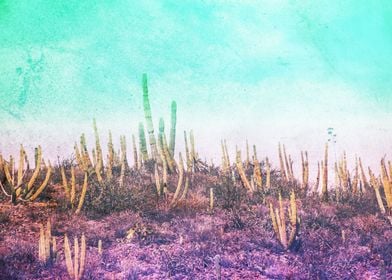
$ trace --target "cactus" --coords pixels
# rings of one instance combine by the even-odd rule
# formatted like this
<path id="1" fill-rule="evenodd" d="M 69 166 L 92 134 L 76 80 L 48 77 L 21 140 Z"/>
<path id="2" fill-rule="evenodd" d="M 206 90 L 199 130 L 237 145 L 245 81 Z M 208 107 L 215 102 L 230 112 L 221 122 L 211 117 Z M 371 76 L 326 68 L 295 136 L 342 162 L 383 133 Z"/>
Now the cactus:
<path id="1" fill-rule="evenodd" d="M 266 188 L 270 188 L 271 186 L 271 165 L 270 165 L 268 157 L 266 157 Z"/>
<path id="2" fill-rule="evenodd" d="M 369 167 L 368 170 L 370 179 L 370 183 L 373 187 L 375 191 L 377 202 L 379 207 L 382 214 L 385 214 L 386 212 L 382 198 L 380 192 L 380 184 Z"/>
<path id="3" fill-rule="evenodd" d="M 66 233 L 64 239 L 64 251 L 67 271 L 69 275 L 72 279 L 77 280 L 81 279 L 83 276 L 85 264 L 86 256 L 86 239 L 84 234 L 82 233 L 80 249 L 79 246 L 79 242 L 77 237 L 74 238 L 74 253 L 72 258 L 70 243 Z"/>
<path id="4" fill-rule="evenodd" d="M 38 257 L 39 261 L 45 264 L 46 264 L 55 260 L 56 259 L 57 251 L 56 241 L 55 237 L 52 237 L 51 232 L 51 225 L 49 220 L 48 220 L 46 229 L 46 231 L 41 223 L 40 228 L 40 235 L 38 247 L 39 248 L 38 253 Z"/>
<path id="5" fill-rule="evenodd" d="M 246 169 L 248 167 L 250 163 L 250 159 L 249 146 L 248 139 L 246 139 L 246 158 L 245 165 Z M 256 158 L 255 158 L 256 160 L 258 159 Z"/>
<path id="6" fill-rule="evenodd" d="M 260 164 L 256 157 L 254 157 L 253 162 L 254 167 L 253 174 L 255 183 L 258 188 L 262 188 L 262 175 L 261 171 Z"/>
<path id="7" fill-rule="evenodd" d="M 148 161 L 149 158 L 147 148 L 145 134 L 143 123 L 140 122 L 139 125 L 139 145 L 140 153 L 142 160 L 144 163 Z"/>
<path id="8" fill-rule="evenodd" d="M 152 159 L 157 160 L 158 158 L 158 152 L 156 144 L 156 141 L 154 133 L 154 129 L 153 125 L 151 109 L 149 99 L 148 93 L 147 74 L 143 74 L 142 82 L 143 92 L 143 105 L 146 123 L 147 127 L 147 131 L 149 136 L 149 140 L 151 149 Z"/>
<path id="9" fill-rule="evenodd" d="M 279 194 L 279 208 L 273 209 L 272 203 L 270 203 L 270 215 L 273 227 L 275 234 L 283 248 L 286 250 L 290 249 L 293 245 L 298 233 L 299 227 L 299 220 L 297 217 L 297 211 L 295 194 L 293 190 L 290 195 L 290 206 L 288 210 L 290 226 L 290 233 L 287 239 L 286 224 L 286 220 L 281 194 Z"/>
<path id="10" fill-rule="evenodd" d="M 120 158 L 121 166 L 119 183 L 120 187 L 122 187 L 124 183 L 125 172 L 128 166 L 126 154 L 127 153 L 126 144 L 126 138 L 125 136 L 121 136 L 120 138 L 121 148 L 121 160 Z"/>
<path id="11" fill-rule="evenodd" d="M 171 106 L 171 119 L 170 138 L 170 142 L 169 147 L 170 153 L 173 157 L 175 153 L 176 128 L 177 116 L 176 117 L 177 111 L 177 105 L 175 101 L 172 101 Z"/>
<path id="12" fill-rule="evenodd" d="M 155 183 L 157 191 L 158 197 L 162 196 L 161 195 L 161 186 L 162 188 L 160 181 L 159 173 L 158 171 L 158 167 L 157 163 L 155 163 L 154 168 L 154 173 Z"/>
<path id="13" fill-rule="evenodd" d="M 195 148 L 195 143 L 193 131 L 192 129 L 190 132 L 190 138 L 191 150 L 190 155 L 191 153 L 192 164 L 195 164 L 198 158 Z"/>
<path id="14" fill-rule="evenodd" d="M 134 161 L 134 165 L 135 169 L 139 170 L 141 166 L 140 167 L 139 160 L 137 149 L 135 136 L 132 134 L 133 153 Z"/>
<path id="15" fill-rule="evenodd" d="M 280 170 L 282 178 L 286 181 L 288 180 L 288 177 L 286 173 L 285 165 L 283 159 L 281 145 L 279 142 L 278 149 L 280 165 Z"/>
<path id="16" fill-rule="evenodd" d="M 353 194 L 357 194 L 358 193 L 359 179 L 359 171 L 358 162 L 358 158 L 356 158 L 355 163 L 355 171 L 352 184 L 352 190 Z"/>
<path id="17" fill-rule="evenodd" d="M 181 189 L 183 183 L 184 171 L 184 166 L 182 156 L 180 152 L 179 155 L 179 173 L 177 187 L 171 202 L 170 206 L 173 207 L 176 205 Z"/>
<path id="18" fill-rule="evenodd" d="M 301 153 L 302 171 L 302 187 L 305 191 L 308 189 L 309 181 L 309 168 L 308 155 L 307 151 L 303 152 L 302 150 Z"/>
<path id="19" fill-rule="evenodd" d="M 50 162 L 48 162 L 46 175 L 44 180 L 39 186 L 35 186 L 35 183 L 38 177 L 41 170 L 42 156 L 42 150 L 40 146 L 36 149 L 36 160 L 35 169 L 32 174 L 29 180 L 25 180 L 27 176 L 26 175 L 28 170 L 24 167 L 27 160 L 26 152 L 21 144 L 20 151 L 20 156 L 18 169 L 15 175 L 15 165 L 13 157 L 11 155 L 9 163 L 3 160 L 2 161 L 2 166 L 4 174 L 6 181 L 4 185 L 0 180 L 0 186 L 5 195 L 11 198 L 11 203 L 16 204 L 18 200 L 29 201 L 33 201 L 37 199 L 47 186 L 51 176 L 52 172 L 52 168 Z"/>
<path id="20" fill-rule="evenodd" d="M 326 143 L 325 148 L 325 152 L 323 166 L 322 191 L 322 199 L 325 201 L 329 200 L 328 199 L 328 143 Z"/>
<path id="21" fill-rule="evenodd" d="M 392 182 L 391 182 L 389 177 L 387 168 L 386 167 L 384 157 L 381 161 L 381 175 L 382 183 L 384 191 L 386 201 L 388 209 L 391 210 L 392 210 Z"/>
<path id="22" fill-rule="evenodd" d="M 369 184 L 365 174 L 364 169 L 362 163 L 361 157 L 359 157 L 359 166 L 361 173 L 361 178 L 363 185 L 363 191 L 366 192 L 366 188 Z"/>
<path id="23" fill-rule="evenodd" d="M 76 190 L 76 186 L 75 171 L 73 166 L 71 166 L 71 186 L 68 185 L 68 183 L 65 172 L 64 168 L 62 165 L 61 170 L 63 187 L 66 193 L 66 196 L 69 200 L 72 209 L 73 208 L 75 207 Z M 78 205 L 76 210 L 75 213 L 78 214 L 81 210 L 83 205 L 87 190 L 88 182 L 88 173 L 84 171 L 84 181 L 83 185 L 81 189 L 81 193 L 78 201 Z"/>
<path id="24" fill-rule="evenodd" d="M 214 188 L 211 187 L 210 190 L 210 211 L 213 211 L 214 205 Z"/>
<path id="25" fill-rule="evenodd" d="M 192 165 L 192 160 L 190 155 L 188 143 L 186 130 L 185 132 L 184 130 L 184 135 L 185 149 L 185 153 L 188 171 L 189 170 L 191 171 L 193 164 Z"/>
<path id="26" fill-rule="evenodd" d="M 98 253 L 101 257 L 103 253 L 102 246 L 102 241 L 103 240 L 99 239 L 98 244 Z"/>
<path id="27" fill-rule="evenodd" d="M 236 163 L 237 169 L 239 173 L 241 180 L 246 189 L 250 190 L 248 191 L 253 191 L 253 190 L 248 179 L 247 178 L 244 169 L 241 158 L 241 152 L 239 151 L 237 151 Z"/>
<path id="28" fill-rule="evenodd" d="M 320 179 L 320 173 L 321 175 L 320 168 L 320 162 L 317 162 L 317 168 L 316 183 L 315 183 L 313 192 L 316 193 L 318 193 L 319 189 Z"/>

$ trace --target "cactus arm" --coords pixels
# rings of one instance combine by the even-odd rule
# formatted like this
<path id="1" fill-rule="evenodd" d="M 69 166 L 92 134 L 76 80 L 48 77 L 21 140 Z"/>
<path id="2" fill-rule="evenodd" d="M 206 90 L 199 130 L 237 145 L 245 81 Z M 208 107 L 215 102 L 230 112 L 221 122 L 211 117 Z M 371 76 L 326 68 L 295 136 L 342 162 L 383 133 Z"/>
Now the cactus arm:
<path id="1" fill-rule="evenodd" d="M 327 201 L 328 199 L 328 143 L 326 143 L 325 147 L 324 164 L 323 169 L 322 192 L 322 196 L 323 200 Z"/>
<path id="2" fill-rule="evenodd" d="M 249 191 L 253 191 L 249 182 L 249 181 L 246 176 L 243 166 L 241 158 L 241 154 L 240 151 L 237 151 L 237 156 L 236 161 L 237 169 L 241 178 L 241 180 L 243 184 Z"/>
<path id="3" fill-rule="evenodd" d="M 85 172 L 84 181 L 84 183 L 82 187 L 82 191 L 79 200 L 77 210 L 75 212 L 76 214 L 80 213 L 81 210 L 84 202 L 87 190 L 88 180 L 88 174 L 89 173 Z"/>
<path id="4" fill-rule="evenodd" d="M 29 198 L 30 201 L 34 201 L 42 192 L 46 187 L 49 181 L 51 175 L 52 169 L 50 162 L 48 164 L 46 176 L 40 187 L 37 189 L 31 197 L 29 196 L 33 193 L 29 192 L 31 193 L 26 196 L 27 200 Z"/>
<path id="5" fill-rule="evenodd" d="M 181 190 L 182 182 L 183 184 L 184 168 L 183 161 L 181 153 L 179 153 L 179 174 L 177 187 L 171 203 L 170 206 L 174 206 L 176 204 L 178 196 L 179 196 Z"/>
<path id="6" fill-rule="evenodd" d="M 81 279 L 83 275 L 85 266 L 86 252 L 86 239 L 84 234 L 83 232 L 81 239 L 80 257 L 80 262 L 79 269 L 78 278 Z"/>
<path id="7" fill-rule="evenodd" d="M 150 148 L 151 146 L 152 159 L 156 160 L 158 155 L 155 136 L 154 134 L 154 130 L 152 118 L 151 108 L 149 100 L 148 91 L 147 78 L 147 74 L 143 74 L 142 80 L 143 94 L 143 105 L 147 129 L 149 136 Z"/>
<path id="8" fill-rule="evenodd" d="M 67 180 L 65 173 L 65 171 L 64 166 L 61 166 L 61 173 L 63 186 L 66 194 L 67 199 L 71 198 L 70 197 L 70 191 Z"/>
<path id="9" fill-rule="evenodd" d="M 39 146 L 36 153 L 36 164 L 35 169 L 32 176 L 29 181 L 27 187 L 27 192 L 29 192 L 33 186 L 39 174 L 41 165 L 42 155 L 42 150 L 40 146 Z"/>
<path id="10" fill-rule="evenodd" d="M 392 185 L 390 181 L 389 180 L 388 172 L 386 168 L 385 161 L 383 158 L 381 161 L 381 173 L 382 183 L 388 208 L 391 209 L 392 209 Z"/>
<path id="11" fill-rule="evenodd" d="M 137 169 L 139 169 L 140 168 L 138 158 L 137 148 L 136 143 L 135 137 L 136 136 L 132 135 L 133 152 L 134 163 L 134 167 Z"/>
<path id="12" fill-rule="evenodd" d="M 64 240 L 64 252 L 66 264 L 67 271 L 69 275 L 73 278 L 74 274 L 74 270 L 71 253 L 70 245 L 69 240 L 67 235 L 65 233 Z"/>
<path id="13" fill-rule="evenodd" d="M 75 280 L 79 280 L 79 249 L 79 245 L 78 238 L 76 237 L 74 237 L 74 278 Z"/>
<path id="14" fill-rule="evenodd" d="M 140 122 L 139 125 L 139 143 L 140 153 L 143 160 L 143 162 L 149 161 L 148 160 L 148 154 L 146 142 L 144 127 L 143 123 Z"/>
<path id="15" fill-rule="evenodd" d="M 176 118 L 177 110 L 177 105 L 175 101 L 172 101 L 171 106 L 171 119 L 170 138 L 170 142 L 169 147 L 170 153 L 173 157 L 174 156 L 175 150 L 176 127 L 177 117 Z"/>

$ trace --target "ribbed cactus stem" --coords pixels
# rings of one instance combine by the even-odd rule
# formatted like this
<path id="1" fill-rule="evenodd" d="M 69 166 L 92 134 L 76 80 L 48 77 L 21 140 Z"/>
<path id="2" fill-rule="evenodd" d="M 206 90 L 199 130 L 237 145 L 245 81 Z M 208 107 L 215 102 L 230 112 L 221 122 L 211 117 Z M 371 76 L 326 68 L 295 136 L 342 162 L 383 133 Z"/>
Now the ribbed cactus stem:
<path id="1" fill-rule="evenodd" d="M 85 172 L 84 177 L 84 182 L 83 184 L 81 193 L 78 204 L 77 209 L 75 212 L 76 214 L 80 213 L 81 210 L 83 206 L 87 190 L 88 180 L 88 174 L 89 173 Z"/>
<path id="2" fill-rule="evenodd" d="M 271 165 L 270 165 L 268 157 L 266 157 L 266 188 L 270 188 L 271 186 Z"/>
<path id="3" fill-rule="evenodd" d="M 135 136 L 132 133 L 132 141 L 133 151 L 134 165 L 135 169 L 139 170 L 140 168 L 139 162 L 137 149 Z"/>
<path id="4" fill-rule="evenodd" d="M 148 154 L 146 142 L 144 127 L 143 123 L 140 122 L 139 125 L 139 145 L 141 157 L 144 163 L 148 161 Z"/>
<path id="5" fill-rule="evenodd" d="M 212 211 L 214 207 L 214 188 L 211 187 L 210 190 L 210 211 Z"/>
<path id="6" fill-rule="evenodd" d="M 249 181 L 246 176 L 242 162 L 241 157 L 241 152 L 239 151 L 237 151 L 236 163 L 237 169 L 239 173 L 241 180 L 245 188 L 250 191 L 253 191 Z"/>
<path id="7" fill-rule="evenodd" d="M 172 101 L 171 106 L 171 119 L 170 138 L 169 148 L 171 156 L 172 155 L 173 157 L 175 153 L 176 128 L 177 116 L 177 105 L 175 101 Z"/>
<path id="8" fill-rule="evenodd" d="M 359 166 L 361 173 L 361 177 L 363 185 L 363 189 L 365 192 L 367 185 L 368 187 L 368 183 L 369 184 L 363 167 L 361 158 L 360 156 L 358 160 L 359 162 Z"/>
<path id="9" fill-rule="evenodd" d="M 388 209 L 392 209 L 392 184 L 389 177 L 388 172 L 386 167 L 384 157 L 381 161 L 381 175 L 382 183 L 384 191 Z"/>
<path id="10" fill-rule="evenodd" d="M 33 201 L 37 199 L 38 197 L 44 190 L 47 186 L 51 176 L 52 170 L 52 168 L 50 162 L 48 162 L 47 172 L 44 180 L 38 188 L 34 192 L 31 192 L 26 195 L 26 199 L 28 199 L 31 201 Z"/>
<path id="11" fill-rule="evenodd" d="M 154 132 L 151 109 L 149 100 L 148 89 L 147 78 L 147 74 L 143 74 L 142 82 L 143 92 L 143 105 L 147 129 L 149 137 L 149 141 L 151 149 L 152 159 L 157 160 L 158 154 Z"/>
<path id="12" fill-rule="evenodd" d="M 180 152 L 179 155 L 179 165 L 178 167 L 179 171 L 177 187 L 173 197 L 172 201 L 170 205 L 171 207 L 175 206 L 176 203 L 180 193 L 183 182 L 184 172 L 184 166 L 182 156 Z"/>
<path id="13" fill-rule="evenodd" d="M 283 179 L 287 181 L 288 178 L 287 178 L 285 166 L 282 153 L 281 145 L 279 142 L 278 150 L 279 156 L 280 168 L 280 172 Z"/>
<path id="14" fill-rule="evenodd" d="M 328 143 L 326 143 L 325 146 L 324 162 L 323 171 L 322 191 L 322 197 L 324 201 L 327 201 L 328 199 Z"/>

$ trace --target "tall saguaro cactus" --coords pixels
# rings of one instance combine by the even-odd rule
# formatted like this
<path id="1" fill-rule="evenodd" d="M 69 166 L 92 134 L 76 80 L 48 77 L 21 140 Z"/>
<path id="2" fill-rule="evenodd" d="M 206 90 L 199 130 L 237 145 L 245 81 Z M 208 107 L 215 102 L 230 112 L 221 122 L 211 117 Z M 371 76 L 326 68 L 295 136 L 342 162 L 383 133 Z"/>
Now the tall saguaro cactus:
<path id="1" fill-rule="evenodd" d="M 153 125 L 151 109 L 149 100 L 148 91 L 147 78 L 147 74 L 144 73 L 143 76 L 142 80 L 143 94 L 143 105 L 145 117 L 149 139 L 151 149 L 152 157 L 155 160 L 159 159 L 158 158 L 158 153 L 155 136 L 154 133 L 154 129 Z"/>
<path id="2" fill-rule="evenodd" d="M 169 149 L 172 156 L 174 156 L 175 148 L 176 129 L 176 125 L 177 117 L 176 118 L 177 110 L 177 105 L 175 101 L 172 101 L 171 106 L 171 123 L 170 134 L 170 138 Z"/>

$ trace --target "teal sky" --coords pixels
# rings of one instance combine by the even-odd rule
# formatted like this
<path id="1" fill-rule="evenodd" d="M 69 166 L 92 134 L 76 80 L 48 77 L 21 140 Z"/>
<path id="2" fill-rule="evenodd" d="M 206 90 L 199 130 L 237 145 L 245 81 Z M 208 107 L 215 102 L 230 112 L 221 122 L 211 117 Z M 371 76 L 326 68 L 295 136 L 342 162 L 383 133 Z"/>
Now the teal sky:
<path id="1" fill-rule="evenodd" d="M 110 128 L 116 133 L 130 134 L 136 131 L 137 123 L 143 119 L 141 104 L 141 76 L 144 71 L 149 74 L 150 96 L 155 124 L 161 115 L 168 121 L 170 101 L 174 99 L 178 104 L 178 131 L 194 128 L 201 152 L 219 153 L 219 140 L 226 137 L 232 145 L 243 145 L 246 138 L 259 145 L 261 151 L 266 153 L 276 146 L 278 141 L 285 142 L 292 150 L 307 149 L 317 154 L 325 141 L 327 127 L 334 126 L 338 135 L 338 145 L 354 153 L 365 153 L 369 151 L 378 156 L 391 151 L 392 91 L 392 1 L 364 1 L 136 1 L 124 0 L 102 1 L 0 0 L 0 121 L 2 128 L 0 149 L 11 150 L 16 141 L 34 145 L 41 142 L 51 151 L 70 151 L 74 140 L 83 131 L 91 133 L 91 120 L 95 116 L 104 134 Z"/>

